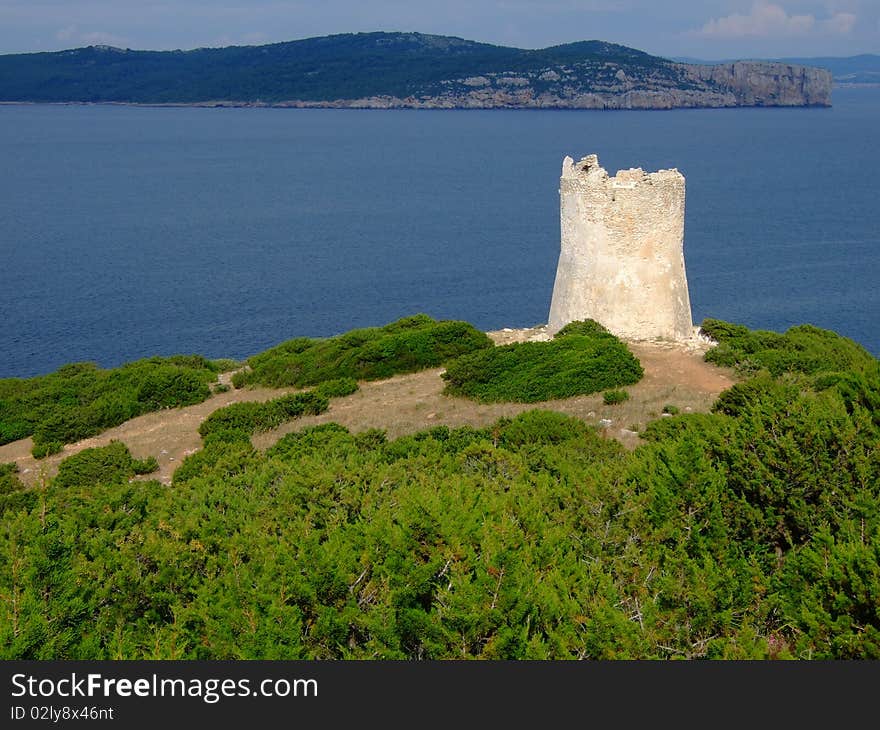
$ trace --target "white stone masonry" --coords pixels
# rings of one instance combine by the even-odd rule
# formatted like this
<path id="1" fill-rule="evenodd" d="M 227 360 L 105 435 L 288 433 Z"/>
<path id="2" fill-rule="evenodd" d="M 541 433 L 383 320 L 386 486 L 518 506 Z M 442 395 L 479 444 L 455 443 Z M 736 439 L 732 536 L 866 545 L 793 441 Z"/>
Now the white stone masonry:
<path id="1" fill-rule="evenodd" d="M 640 168 L 621 170 L 613 178 L 600 166 L 596 155 L 590 155 L 575 163 L 569 156 L 564 159 L 560 184 L 561 248 L 549 317 L 549 331 L 553 334 L 569 322 L 589 318 L 598 321 L 616 335 L 629 339 L 687 340 L 694 336 L 683 252 L 685 196 L 685 177 L 676 169 L 647 173 Z"/>

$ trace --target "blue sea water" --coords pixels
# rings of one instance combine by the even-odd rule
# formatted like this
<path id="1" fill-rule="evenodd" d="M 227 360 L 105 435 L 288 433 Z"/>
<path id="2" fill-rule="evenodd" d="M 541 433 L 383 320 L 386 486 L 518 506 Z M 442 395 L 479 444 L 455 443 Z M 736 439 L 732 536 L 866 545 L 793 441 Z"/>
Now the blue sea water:
<path id="1" fill-rule="evenodd" d="M 661 112 L 397 111 L 150 108 L 115 106 L 0 105 L 0 318 L 0 378 L 45 373 L 67 362 L 93 360 L 106 367 L 154 354 L 191 353 L 242 358 L 294 336 L 324 336 L 417 313 L 467 320 L 484 329 L 529 326 L 546 321 L 559 249 L 558 182 L 562 158 L 596 152 L 610 173 L 625 167 L 679 168 L 687 178 L 685 254 L 694 320 L 712 317 L 778 330 L 803 322 L 834 329 L 880 354 L 880 89 L 836 90 L 831 109 L 682 110 Z"/>

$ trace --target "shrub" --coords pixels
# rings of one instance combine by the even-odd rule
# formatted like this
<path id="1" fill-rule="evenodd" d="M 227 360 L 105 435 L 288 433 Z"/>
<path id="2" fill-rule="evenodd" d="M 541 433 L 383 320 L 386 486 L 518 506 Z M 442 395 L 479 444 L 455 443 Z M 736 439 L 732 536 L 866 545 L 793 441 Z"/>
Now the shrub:
<path id="1" fill-rule="evenodd" d="M 598 335 L 607 335 L 611 333 L 602 325 L 596 321 L 591 319 L 585 319 L 568 323 L 555 334 L 554 338 L 557 339 L 571 335 L 593 336 Z"/>
<path id="2" fill-rule="evenodd" d="M 64 447 L 64 444 L 58 441 L 38 441 L 40 442 L 35 442 L 31 450 L 32 456 L 36 459 L 40 459 L 62 452 Z"/>
<path id="3" fill-rule="evenodd" d="M 0 593 L 16 598 L 17 611 L 0 602 L 0 659 L 176 658 L 181 659 L 441 659 L 880 658 L 880 460 L 874 376 L 868 372 L 761 374 L 722 395 L 715 413 L 676 415 L 647 424 L 644 443 L 632 452 L 573 417 L 533 410 L 482 428 L 440 426 L 390 441 L 380 432 L 352 433 L 331 423 L 286 436 L 264 454 L 245 440 L 213 441 L 184 460 L 174 475 L 175 488 L 130 480 L 138 464 L 119 443 L 65 459 L 55 485 L 0 493 Z M 314 409 L 326 402 L 319 393 L 297 393 L 270 407 L 267 419 L 301 411 L 305 394 Z M 208 435 L 238 434 L 260 420 L 242 413 Z M 0 479 L 16 479 L 13 465 L 2 465 Z M 557 342 L 585 337 L 570 333 Z"/>
<path id="4" fill-rule="evenodd" d="M 877 360 L 857 343 L 834 332 L 809 325 L 793 326 L 783 334 L 769 331 L 750 330 L 743 326 L 712 319 L 705 319 L 701 326 L 703 332 L 718 342 L 717 346 L 709 350 L 705 356 L 706 361 L 725 366 L 736 367 L 740 372 L 751 373 L 763 368 L 776 376 L 786 372 L 797 372 L 809 374 L 839 371 L 862 372 L 874 372 L 877 368 Z"/>
<path id="5" fill-rule="evenodd" d="M 169 365 L 156 368 L 147 373 L 140 382 L 136 398 L 138 403 L 142 405 L 143 412 L 195 404 L 206 399 L 210 393 L 208 386 L 203 375 L 196 372 Z"/>
<path id="6" fill-rule="evenodd" d="M 248 439 L 244 441 L 206 444 L 204 448 L 186 457 L 178 468 L 173 472 L 172 483 L 176 486 L 199 477 L 222 475 L 225 480 L 243 472 L 257 461 L 258 455 Z"/>
<path id="7" fill-rule="evenodd" d="M 280 458 L 288 461 L 297 459 L 307 454 L 319 453 L 336 457 L 343 456 L 355 446 L 356 438 L 346 428 L 335 423 L 331 423 L 307 428 L 297 432 L 286 434 L 267 451 L 267 456 Z"/>
<path id="8" fill-rule="evenodd" d="M 591 430 L 584 422 L 561 413 L 543 410 L 531 410 L 518 415 L 510 421 L 500 420 L 496 427 L 499 434 L 499 442 L 509 448 L 518 448 L 527 444 L 556 444 L 568 441 L 582 441 Z"/>
<path id="9" fill-rule="evenodd" d="M 0 495 L 10 494 L 10 493 L 24 489 L 24 486 L 17 475 L 19 471 L 17 464 L 13 463 L 0 463 Z"/>
<path id="10" fill-rule="evenodd" d="M 60 463 L 58 473 L 53 482 L 54 487 L 66 488 L 94 486 L 100 484 L 123 484 L 135 475 L 134 461 L 127 447 L 122 442 L 114 441 L 106 446 L 85 449 L 65 459 Z"/>
<path id="11" fill-rule="evenodd" d="M 320 396 L 325 398 L 342 397 L 352 394 L 358 390 L 358 383 L 352 378 L 342 378 L 323 382 L 316 387 L 314 392 Z"/>
<path id="12" fill-rule="evenodd" d="M 622 403 L 629 399 L 629 393 L 624 390 L 608 390 L 603 393 L 603 402 L 607 405 L 613 405 Z"/>
<path id="13" fill-rule="evenodd" d="M 305 415 L 316 415 L 326 411 L 329 405 L 329 399 L 316 391 L 291 394 L 265 402 L 246 402 L 232 404 L 211 413 L 199 427 L 199 432 L 206 444 L 213 442 L 229 443 L 249 440 L 250 436 L 259 431 L 266 431 L 276 428 L 286 422 Z"/>
<path id="14" fill-rule="evenodd" d="M 592 393 L 616 386 L 634 384 L 642 377 L 643 371 L 638 361 L 620 340 L 606 332 L 597 331 L 589 335 L 569 333 L 550 341 L 518 343 L 482 350 L 462 356 L 449 364 L 442 376 L 447 382 L 445 393 L 473 398 L 482 402 L 514 401 L 519 402 L 536 402 Z"/>
<path id="15" fill-rule="evenodd" d="M 247 362 L 250 369 L 234 374 L 233 383 L 237 388 L 249 384 L 260 384 L 272 387 L 294 386 L 301 387 L 337 379 L 372 380 L 437 366 L 458 355 L 493 346 L 490 338 L 467 323 L 455 321 L 436 321 L 424 314 L 401 319 L 383 327 L 353 330 L 345 334 L 325 339 L 296 338 L 251 358 Z"/>
<path id="16" fill-rule="evenodd" d="M 679 414 L 680 410 L 677 406 L 669 404 L 665 404 L 662 410 L 663 414 L 675 415 Z"/>
<path id="17" fill-rule="evenodd" d="M 156 472 L 159 468 L 158 460 L 153 456 L 149 456 L 146 458 L 141 460 L 135 459 L 132 460 L 132 469 L 135 475 L 144 475 Z"/>
<path id="18" fill-rule="evenodd" d="M 0 493 L 0 516 L 4 516 L 8 513 L 27 512 L 33 510 L 38 501 L 38 490 L 34 489 L 25 489 L 22 485 L 22 488 L 8 493 Z"/>
<path id="19" fill-rule="evenodd" d="M 209 394 L 208 383 L 216 379 L 216 370 L 210 362 L 199 356 L 175 356 L 166 358 L 149 358 L 108 370 L 99 369 L 94 363 L 74 363 L 63 366 L 54 373 L 27 379 L 0 379 L 0 445 L 32 435 L 39 452 L 48 454 L 51 442 L 70 443 L 92 436 L 138 415 L 161 408 L 193 404 L 204 400 Z"/>
<path id="20" fill-rule="evenodd" d="M 224 383 L 219 383 L 213 387 L 213 391 L 215 394 L 220 393 L 224 393 L 230 391 L 230 386 Z"/>

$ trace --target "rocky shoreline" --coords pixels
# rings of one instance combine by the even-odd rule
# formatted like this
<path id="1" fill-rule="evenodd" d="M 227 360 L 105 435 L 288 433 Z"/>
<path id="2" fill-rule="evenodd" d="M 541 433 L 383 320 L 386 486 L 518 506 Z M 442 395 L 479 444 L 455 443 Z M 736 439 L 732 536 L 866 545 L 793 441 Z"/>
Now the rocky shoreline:
<path id="1" fill-rule="evenodd" d="M 736 62 L 716 65 L 674 64 L 677 86 L 668 80 L 650 77 L 632 78 L 620 69 L 614 74 L 612 83 L 587 89 L 577 75 L 564 76 L 566 69 L 544 71 L 538 75 L 494 74 L 442 82 L 440 90 L 404 97 L 381 95 L 353 99 L 321 100 L 292 100 L 267 103 L 220 101 L 200 102 L 195 106 L 258 106 L 284 108 L 425 109 L 582 109 L 605 110 L 698 108 L 727 108 L 745 106 L 831 106 L 832 75 L 824 69 L 780 63 L 756 62 Z"/>

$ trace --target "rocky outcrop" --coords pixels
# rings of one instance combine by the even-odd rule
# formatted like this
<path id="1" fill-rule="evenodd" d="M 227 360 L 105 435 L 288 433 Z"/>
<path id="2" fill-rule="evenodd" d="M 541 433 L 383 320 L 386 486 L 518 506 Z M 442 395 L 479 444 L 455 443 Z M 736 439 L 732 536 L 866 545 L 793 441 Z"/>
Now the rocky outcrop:
<path id="1" fill-rule="evenodd" d="M 684 65 L 687 77 L 698 83 L 707 83 L 728 90 L 738 105 L 751 106 L 831 106 L 832 73 L 824 69 L 773 62 L 735 62 L 713 65 Z"/>

